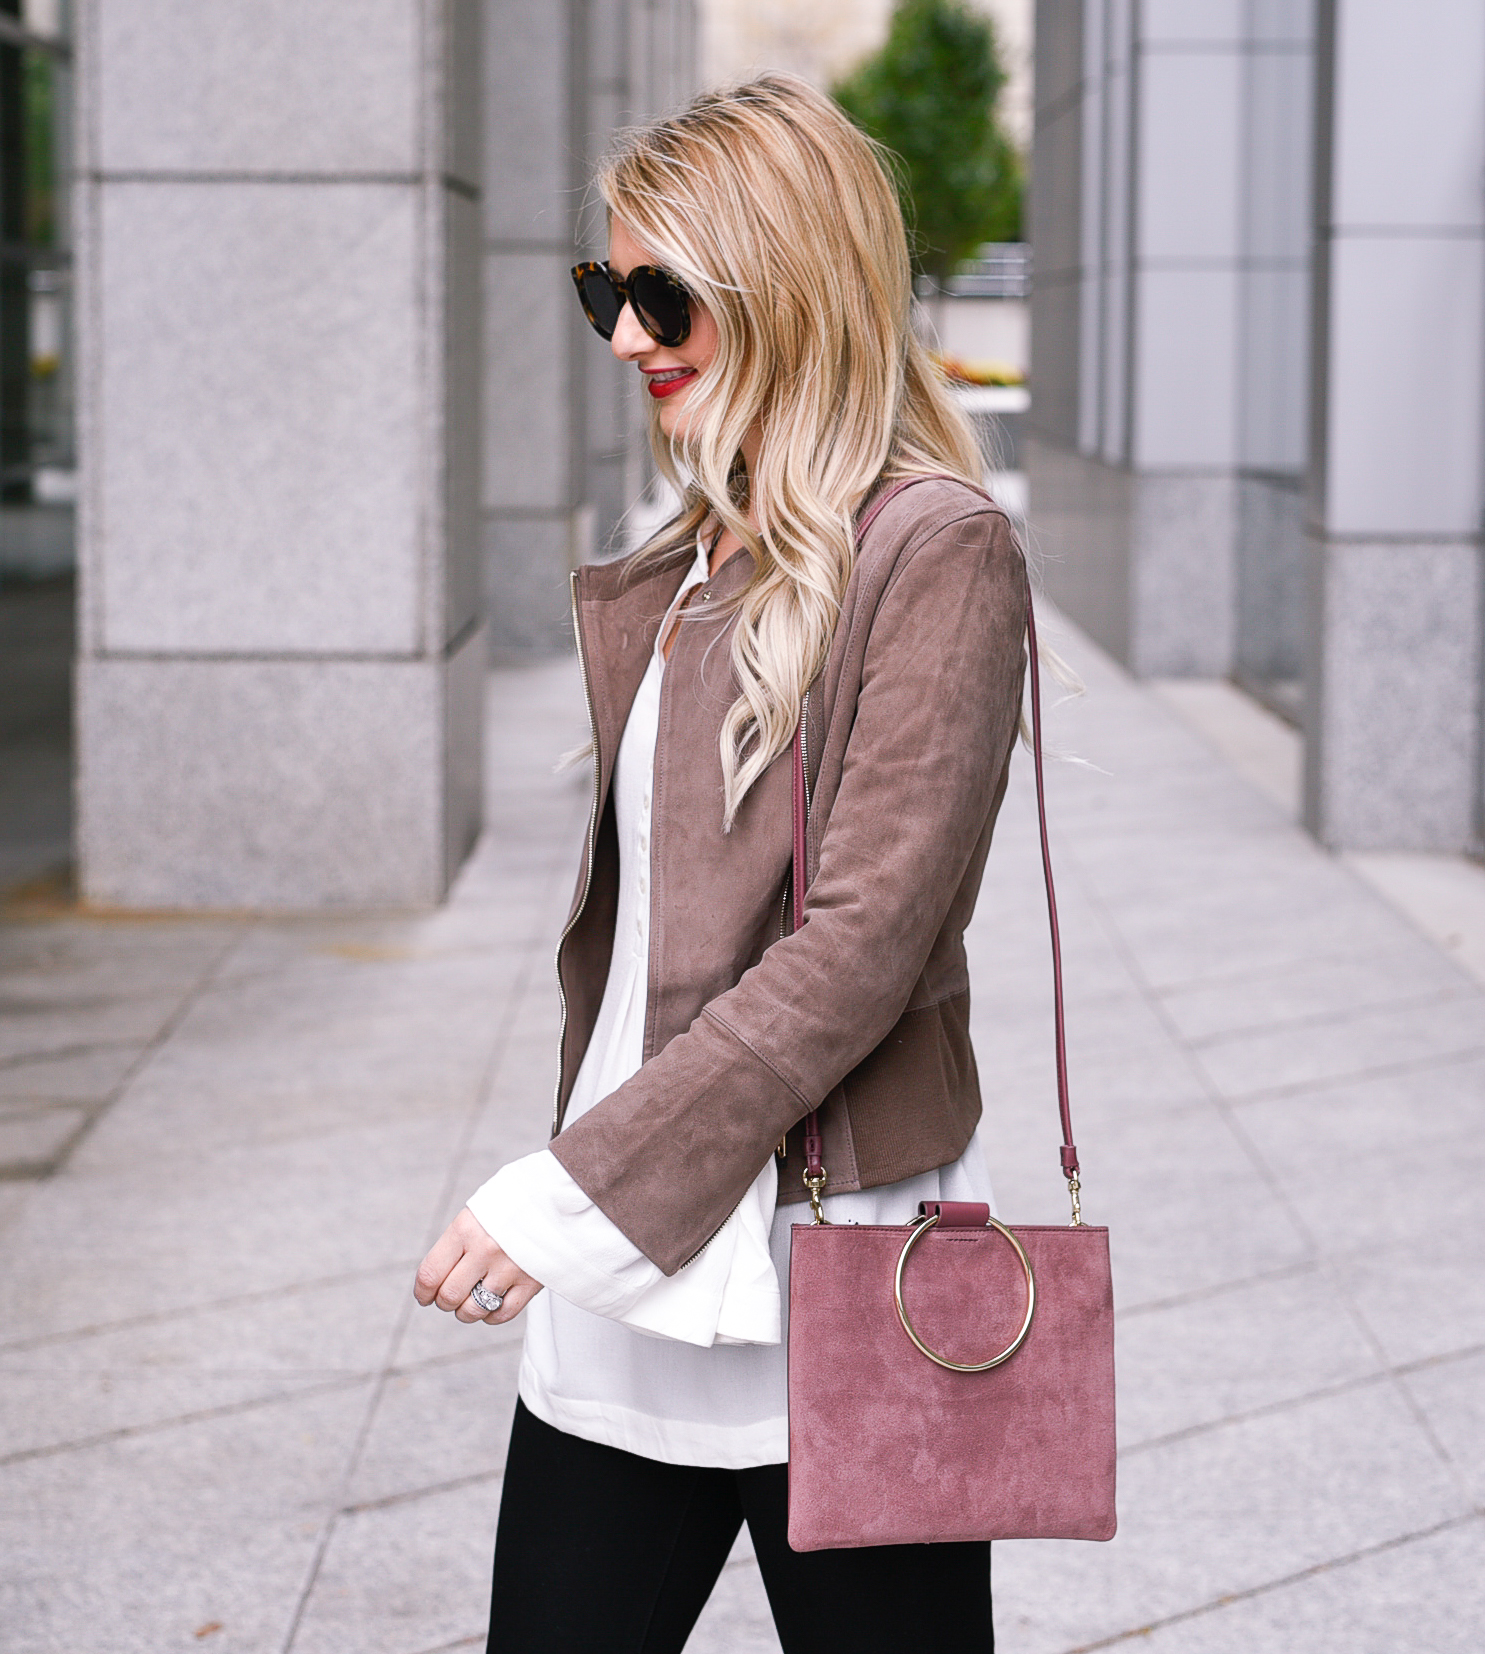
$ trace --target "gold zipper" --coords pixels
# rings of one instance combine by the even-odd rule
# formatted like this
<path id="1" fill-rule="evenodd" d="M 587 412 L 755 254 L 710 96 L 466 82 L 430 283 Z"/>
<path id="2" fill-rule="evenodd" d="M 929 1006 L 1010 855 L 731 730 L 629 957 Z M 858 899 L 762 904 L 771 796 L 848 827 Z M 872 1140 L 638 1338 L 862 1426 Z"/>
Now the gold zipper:
<path id="1" fill-rule="evenodd" d="M 552 1136 L 556 1135 L 560 1126 L 561 1097 L 564 1074 L 565 1036 L 568 1018 L 568 1006 L 561 976 L 561 954 L 567 938 L 583 913 L 590 890 L 595 858 L 599 790 L 601 782 L 601 762 L 595 718 L 578 609 L 578 570 L 570 574 L 570 594 L 573 629 L 592 741 L 594 766 L 592 797 L 587 833 L 584 878 L 580 896 L 572 916 L 560 934 L 554 958 L 561 1011 L 556 1085 L 554 1092 Z"/>

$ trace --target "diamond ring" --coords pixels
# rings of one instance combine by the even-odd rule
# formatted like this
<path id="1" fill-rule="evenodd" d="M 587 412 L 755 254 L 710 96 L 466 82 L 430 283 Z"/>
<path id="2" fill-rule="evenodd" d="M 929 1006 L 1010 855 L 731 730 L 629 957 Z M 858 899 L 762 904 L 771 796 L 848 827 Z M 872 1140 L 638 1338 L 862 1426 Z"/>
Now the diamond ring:
<path id="1" fill-rule="evenodd" d="M 470 1295 L 478 1306 L 487 1313 L 496 1312 L 503 1306 L 504 1294 L 490 1291 L 484 1285 L 483 1278 L 471 1288 Z"/>

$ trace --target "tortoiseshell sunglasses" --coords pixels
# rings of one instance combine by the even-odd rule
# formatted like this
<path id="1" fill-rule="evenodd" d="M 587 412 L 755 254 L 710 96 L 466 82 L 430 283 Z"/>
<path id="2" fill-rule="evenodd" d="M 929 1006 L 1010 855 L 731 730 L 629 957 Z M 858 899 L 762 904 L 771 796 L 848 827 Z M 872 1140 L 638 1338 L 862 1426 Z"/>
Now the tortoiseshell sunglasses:
<path id="1" fill-rule="evenodd" d="M 642 328 L 660 345 L 676 347 L 688 337 L 691 326 L 688 291 L 675 275 L 658 267 L 646 265 L 633 266 L 626 278 L 618 278 L 605 263 L 585 262 L 573 267 L 571 274 L 587 319 L 604 340 L 612 338 L 624 305 L 628 303 Z"/>

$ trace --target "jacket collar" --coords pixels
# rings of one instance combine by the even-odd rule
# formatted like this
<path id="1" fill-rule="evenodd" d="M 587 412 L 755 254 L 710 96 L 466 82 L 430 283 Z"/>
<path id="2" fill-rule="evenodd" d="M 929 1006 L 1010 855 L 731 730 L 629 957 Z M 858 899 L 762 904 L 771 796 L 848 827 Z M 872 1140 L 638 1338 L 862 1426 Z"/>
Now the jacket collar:
<path id="1" fill-rule="evenodd" d="M 577 644 L 582 660 L 599 759 L 598 807 L 602 812 L 622 734 L 664 618 L 695 558 L 690 547 L 637 576 L 626 560 L 580 568 L 573 576 L 573 610 Z M 704 586 L 721 604 L 741 592 L 748 578 L 749 557 L 739 549 Z"/>

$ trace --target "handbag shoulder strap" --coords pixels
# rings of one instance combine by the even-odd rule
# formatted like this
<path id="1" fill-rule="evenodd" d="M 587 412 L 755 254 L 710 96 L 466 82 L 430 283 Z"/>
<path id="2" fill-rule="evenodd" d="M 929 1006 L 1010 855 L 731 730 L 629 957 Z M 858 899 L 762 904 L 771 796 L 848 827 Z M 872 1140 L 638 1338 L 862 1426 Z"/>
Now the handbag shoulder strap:
<path id="1" fill-rule="evenodd" d="M 1050 930 L 1053 985 L 1056 1083 L 1062 1135 L 1060 1162 L 1071 1196 L 1073 1226 L 1081 1226 L 1079 1158 L 1073 1137 L 1067 1069 L 1063 977 L 1059 925 L 1046 814 L 1039 658 L 1032 594 L 1028 578 L 1026 610 L 1026 642 L 1030 688 L 1032 746 L 1040 844 Z M 794 737 L 792 902 L 794 930 L 805 923 L 809 794 L 805 760 L 804 711 Z M 818 1110 L 811 1110 L 804 1125 L 805 1185 L 809 1192 L 814 1222 L 824 1222 L 820 1200 L 827 1178 Z M 882 492 L 870 504 L 856 525 L 858 542 L 887 503 L 906 488 L 928 477 L 905 478 Z"/>

